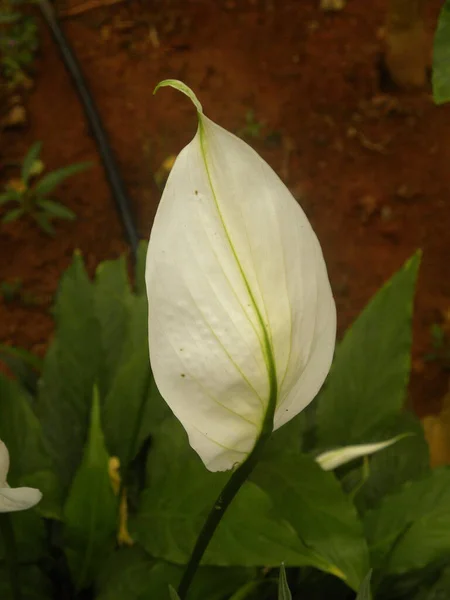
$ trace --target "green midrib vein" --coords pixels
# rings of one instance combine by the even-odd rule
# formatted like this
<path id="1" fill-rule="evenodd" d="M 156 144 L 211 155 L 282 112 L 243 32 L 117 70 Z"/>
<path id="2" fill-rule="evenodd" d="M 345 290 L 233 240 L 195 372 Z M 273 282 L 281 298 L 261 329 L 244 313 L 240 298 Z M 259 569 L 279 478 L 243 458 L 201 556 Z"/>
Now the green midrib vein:
<path id="1" fill-rule="evenodd" d="M 202 113 L 198 112 L 200 146 L 204 164 L 214 201 L 225 235 L 233 256 L 235 260 L 257 318 L 262 333 L 263 341 L 262 350 L 269 381 L 269 393 L 268 404 L 262 425 L 260 435 L 265 434 L 272 431 L 278 391 L 276 367 L 273 350 L 269 335 L 260 310 L 233 243 L 222 213 L 220 207 L 214 187 L 210 170 L 207 159 L 206 143 L 202 118 Z"/>

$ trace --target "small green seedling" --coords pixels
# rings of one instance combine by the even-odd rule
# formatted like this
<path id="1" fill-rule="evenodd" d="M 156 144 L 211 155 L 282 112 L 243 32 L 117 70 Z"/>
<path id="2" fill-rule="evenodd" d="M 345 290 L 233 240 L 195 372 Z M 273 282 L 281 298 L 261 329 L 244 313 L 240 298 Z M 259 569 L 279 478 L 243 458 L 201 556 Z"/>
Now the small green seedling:
<path id="1" fill-rule="evenodd" d="M 238 130 L 237 135 L 243 138 L 247 138 L 260 139 L 262 131 L 265 126 L 265 121 L 259 121 L 256 119 L 254 110 L 251 109 L 246 112 L 245 119 L 245 124 L 242 128 Z"/>
<path id="2" fill-rule="evenodd" d="M 17 10 L 17 5 L 29 3 L 24 1 L 18 0 L 14 3 L 10 1 L 0 0 L 0 72 L 7 82 L 9 88 L 15 88 L 27 79 L 27 73 L 34 58 L 38 45 L 38 31 L 35 17 L 30 15 L 25 15 Z"/>
<path id="3" fill-rule="evenodd" d="M 51 236 L 55 233 L 51 221 L 56 218 L 68 220 L 74 220 L 76 217 L 73 211 L 51 197 L 54 189 L 69 177 L 88 168 L 92 164 L 87 162 L 73 164 L 56 170 L 39 177 L 45 166 L 39 158 L 42 142 L 36 142 L 29 150 L 22 163 L 20 179 L 10 180 L 0 195 L 0 205 L 11 203 L 16 203 L 17 207 L 8 210 L 1 221 L 5 223 L 14 221 L 25 215 L 31 216 L 41 229 Z"/>

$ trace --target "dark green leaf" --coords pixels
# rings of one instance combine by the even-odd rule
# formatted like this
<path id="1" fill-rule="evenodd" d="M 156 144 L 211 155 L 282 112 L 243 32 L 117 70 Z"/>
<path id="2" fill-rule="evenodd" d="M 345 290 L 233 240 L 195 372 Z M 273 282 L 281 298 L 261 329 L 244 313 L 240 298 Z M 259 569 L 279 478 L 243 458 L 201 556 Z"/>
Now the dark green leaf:
<path id="1" fill-rule="evenodd" d="M 34 189 L 37 196 L 47 196 L 53 192 L 56 187 L 69 177 L 83 171 L 92 166 L 92 163 L 88 162 L 84 162 L 67 166 L 51 172 L 40 179 L 40 180 L 36 185 Z"/>
<path id="2" fill-rule="evenodd" d="M 212 473 L 207 471 L 200 459 L 188 445 L 187 437 L 179 422 L 172 418 L 164 421 L 159 431 L 155 434 L 148 460 L 148 476 L 147 487 L 142 495 L 140 508 L 131 534 L 140 541 L 148 552 L 154 556 L 176 563 L 183 564 L 187 562 L 203 523 L 215 502 L 230 473 Z M 240 491 L 223 518 L 205 555 L 204 564 L 219 566 L 276 566 L 285 561 L 291 565 L 310 565 L 325 569 L 330 565 L 316 553 L 307 549 L 296 534 L 290 524 L 275 515 L 268 495 L 252 483 L 247 483 Z"/>
<path id="3" fill-rule="evenodd" d="M 3 223 L 7 223 L 12 222 L 16 220 L 21 217 L 24 213 L 25 212 L 23 208 L 19 208 L 10 210 L 3 216 L 2 221 Z"/>
<path id="4" fill-rule="evenodd" d="M 8 482 L 15 487 L 24 486 L 39 488 L 43 494 L 43 498 L 37 507 L 38 511 L 45 516 L 52 518 L 59 518 L 61 507 L 61 490 L 50 459 L 45 449 L 43 436 L 40 424 L 32 410 L 25 393 L 16 382 L 8 380 L 4 375 L 0 374 L 0 437 L 8 447 L 11 462 Z"/>
<path id="5" fill-rule="evenodd" d="M 262 461 L 257 467 L 253 478 L 270 496 L 278 515 L 288 521 L 306 545 L 328 564 L 328 571 L 343 579 L 350 586 L 357 589 L 368 570 L 368 550 L 363 534 L 362 525 L 354 507 L 343 492 L 333 473 L 323 471 L 312 457 L 304 455 L 286 454 L 281 461 Z"/>
<path id="6" fill-rule="evenodd" d="M 34 213 L 33 216 L 34 219 L 40 228 L 42 230 L 49 235 L 52 236 L 55 234 L 55 230 L 47 217 L 43 212 L 38 212 L 40 213 Z"/>
<path id="7" fill-rule="evenodd" d="M 102 262 L 97 268 L 94 289 L 95 312 L 100 325 L 102 355 L 100 368 L 99 385 L 102 398 L 107 393 L 115 376 L 124 352 L 124 347 L 130 325 L 132 297 L 128 279 L 127 268 L 125 256 L 115 260 Z M 141 325 L 145 332 L 147 328 L 147 317 L 145 312 Z"/>
<path id="8" fill-rule="evenodd" d="M 22 164 L 21 173 L 21 178 L 25 185 L 27 185 L 31 175 L 35 161 L 38 159 L 42 148 L 42 142 L 35 142 L 31 147 L 25 157 Z"/>
<path id="9" fill-rule="evenodd" d="M 76 219 L 75 213 L 60 203 L 46 199 L 41 199 L 43 200 L 38 200 L 38 205 L 43 211 L 51 217 L 56 217 L 62 219 L 68 220 L 72 220 Z"/>
<path id="10" fill-rule="evenodd" d="M 180 600 L 180 598 L 176 590 L 170 585 L 169 586 L 169 595 L 171 600 Z"/>
<path id="11" fill-rule="evenodd" d="M 92 390 L 96 382 L 101 352 L 99 327 L 95 314 L 95 305 L 92 285 L 85 271 L 81 256 L 76 253 L 72 264 L 62 277 L 55 307 L 56 325 L 55 338 L 45 358 L 37 405 L 37 409 L 44 431 L 50 454 L 54 461 L 62 484 L 67 489 L 81 459 L 84 444 L 86 439 L 92 400 Z"/>
<path id="12" fill-rule="evenodd" d="M 16 191 L 11 189 L 12 190 L 8 190 L 0 195 L 0 206 L 7 203 L 12 201 L 19 202 L 20 202 L 21 198 L 20 194 Z"/>
<path id="13" fill-rule="evenodd" d="M 434 40 L 432 81 L 433 89 L 433 96 L 436 104 L 441 104 L 450 101 L 450 0 L 445 0 L 443 7 L 442 7 Z"/>
<path id="14" fill-rule="evenodd" d="M 75 476 L 64 509 L 65 550 L 77 589 L 83 589 L 92 583 L 104 558 L 113 547 L 118 518 L 118 501 L 114 494 L 109 474 L 109 457 L 106 448 L 100 420 L 100 406 L 98 391 L 94 389 L 89 435 L 82 462 Z"/>
<path id="15" fill-rule="evenodd" d="M 414 415 L 405 412 L 401 414 L 394 425 L 385 430 L 379 439 L 387 439 L 405 433 L 412 433 L 414 434 L 403 438 L 395 444 L 372 456 L 370 460 L 369 476 L 366 482 L 356 497 L 356 503 L 359 510 L 363 511 L 377 506 L 386 495 L 396 492 L 407 482 L 424 477 L 430 470 L 428 445 L 424 437 L 422 425 Z"/>
<path id="16" fill-rule="evenodd" d="M 398 493 L 385 497 L 378 508 L 367 513 L 365 517 L 366 534 L 371 552 L 373 566 L 382 570 L 389 574 L 400 574 L 413 569 L 419 569 L 436 560 L 450 553 L 450 469 L 442 468 L 436 470 L 420 480 L 405 484 Z"/>
<path id="17" fill-rule="evenodd" d="M 371 579 L 372 571 L 370 570 L 364 579 L 358 592 L 356 600 L 372 600 L 371 585 Z"/>
<path id="18" fill-rule="evenodd" d="M 42 362 L 39 358 L 25 350 L 20 348 L 14 348 L 0 343 L 0 361 L 4 363 L 26 391 L 35 397 L 37 391 L 38 375 L 42 368 Z"/>
<path id="19" fill-rule="evenodd" d="M 20 569 L 18 577 L 22 596 L 21 600 L 52 600 L 53 596 L 53 592 L 51 582 L 46 578 L 38 567 L 34 566 L 25 566 Z M 0 570 L 0 598 L 3 600 L 17 600 L 12 594 L 8 572 L 3 566 Z"/>
<path id="20" fill-rule="evenodd" d="M 289 588 L 285 568 L 283 563 L 280 569 L 279 577 L 278 590 L 278 600 L 292 600 L 292 596 Z"/>
<path id="21" fill-rule="evenodd" d="M 130 549 L 122 549 L 115 553 L 103 564 L 97 583 L 98 593 L 95 600 L 160 600 L 169 599 L 169 584 L 175 589 L 179 582 L 183 573 L 183 568 L 160 561 L 156 561 L 150 557 L 137 546 Z M 187 600 L 224 600 L 253 576 L 253 571 L 248 569 L 234 568 L 200 568 L 195 576 Z"/>
<path id="22" fill-rule="evenodd" d="M 320 396 L 317 414 L 318 433 L 320 446 L 326 448 L 379 441 L 380 432 L 395 419 L 402 408 L 410 371 L 411 323 L 414 292 L 420 257 L 418 252 L 375 296 L 345 335 L 343 341 L 339 344 L 327 384 Z"/>
<path id="23" fill-rule="evenodd" d="M 135 292 L 139 295 L 144 295 L 146 292 L 145 275 L 146 257 L 148 245 L 148 241 L 141 241 L 138 247 L 136 264 L 135 271 Z"/>

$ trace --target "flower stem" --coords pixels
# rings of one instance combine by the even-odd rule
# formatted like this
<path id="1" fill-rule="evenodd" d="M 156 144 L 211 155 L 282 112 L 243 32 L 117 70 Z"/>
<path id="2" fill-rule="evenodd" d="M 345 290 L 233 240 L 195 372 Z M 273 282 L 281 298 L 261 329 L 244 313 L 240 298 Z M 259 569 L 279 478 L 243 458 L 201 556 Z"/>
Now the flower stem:
<path id="1" fill-rule="evenodd" d="M 178 589 L 180 600 L 185 600 L 190 586 L 204 554 L 220 522 L 228 508 L 242 486 L 252 473 L 262 455 L 263 450 L 273 431 L 275 410 L 277 398 L 277 383 L 274 364 L 271 359 L 270 393 L 268 405 L 260 434 L 252 450 L 245 461 L 235 470 L 225 485 L 212 508 L 200 532 Z"/>
<path id="2" fill-rule="evenodd" d="M 19 567 L 17 553 L 17 548 L 15 536 L 10 515 L 9 513 L 0 514 L 0 531 L 4 541 L 5 547 L 5 559 L 9 575 L 12 596 L 13 600 L 21 600 L 22 598 L 19 581 Z"/>

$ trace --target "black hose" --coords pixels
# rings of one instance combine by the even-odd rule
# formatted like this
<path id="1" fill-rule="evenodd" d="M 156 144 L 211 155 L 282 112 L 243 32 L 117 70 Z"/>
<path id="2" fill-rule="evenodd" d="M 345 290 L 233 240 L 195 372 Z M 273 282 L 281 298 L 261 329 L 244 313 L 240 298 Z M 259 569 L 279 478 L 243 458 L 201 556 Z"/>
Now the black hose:
<path id="1" fill-rule="evenodd" d="M 134 261 L 136 259 L 139 242 L 139 238 L 131 204 L 125 185 L 119 171 L 117 163 L 99 113 L 85 80 L 80 66 L 70 45 L 59 23 L 54 10 L 49 0 L 38 0 L 39 7 L 58 47 L 65 65 L 74 83 L 82 104 L 88 121 L 97 144 L 99 153 L 110 185 L 115 202 Z"/>

